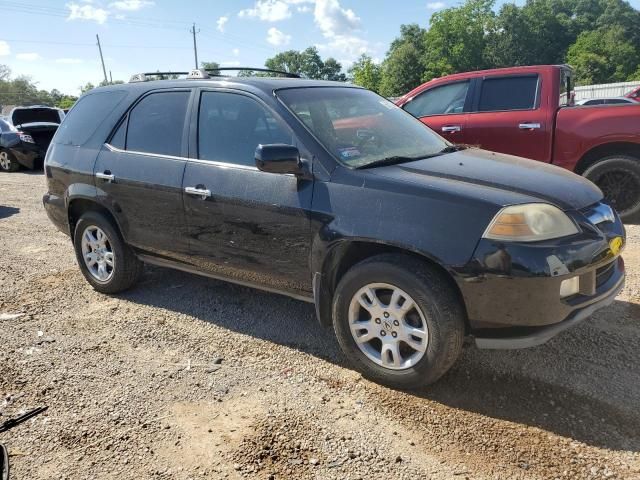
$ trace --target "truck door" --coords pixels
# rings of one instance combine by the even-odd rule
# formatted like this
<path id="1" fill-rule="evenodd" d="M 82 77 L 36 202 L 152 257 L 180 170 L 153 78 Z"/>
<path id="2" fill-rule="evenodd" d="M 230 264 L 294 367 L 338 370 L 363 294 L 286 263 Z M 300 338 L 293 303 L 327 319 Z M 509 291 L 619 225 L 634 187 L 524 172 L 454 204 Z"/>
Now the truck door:
<path id="1" fill-rule="evenodd" d="M 420 93 L 403 105 L 403 109 L 415 116 L 422 122 L 444 138 L 453 143 L 468 143 L 466 130 L 467 112 L 471 97 L 470 80 L 463 80 L 439 85 L 424 91 Z"/>
<path id="2" fill-rule="evenodd" d="M 552 132 L 553 126 L 546 99 L 541 98 L 541 80 L 538 74 L 524 74 L 519 75 L 497 76 L 484 77 L 475 88 L 471 112 L 469 113 L 466 128 L 466 142 L 480 147 L 484 149 L 547 162 L 551 161 Z"/>

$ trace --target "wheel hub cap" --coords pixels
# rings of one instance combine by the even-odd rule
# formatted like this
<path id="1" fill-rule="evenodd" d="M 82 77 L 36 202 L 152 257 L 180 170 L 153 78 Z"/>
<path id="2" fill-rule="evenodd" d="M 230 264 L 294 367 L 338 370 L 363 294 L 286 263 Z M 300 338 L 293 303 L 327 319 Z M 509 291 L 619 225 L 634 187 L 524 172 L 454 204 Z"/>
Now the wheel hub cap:
<path id="1" fill-rule="evenodd" d="M 9 162 L 8 154 L 5 152 L 0 152 L 0 165 L 4 170 L 8 170 L 10 165 L 10 160 Z"/>
<path id="2" fill-rule="evenodd" d="M 349 324 L 351 333 L 359 348 L 369 360 L 383 367 L 395 370 L 409 369 L 422 359 L 427 349 L 428 341 L 428 330 L 425 317 L 418 305 L 407 293 L 395 286 L 383 283 L 371 283 L 358 290 L 351 300 L 349 311 Z"/>
<path id="3" fill-rule="evenodd" d="M 113 274 L 115 265 L 115 258 L 109 238 L 103 230 L 96 226 L 89 226 L 83 232 L 81 245 L 83 258 L 86 266 L 90 274 L 97 280 L 101 282 L 105 282 L 109 281 Z"/>

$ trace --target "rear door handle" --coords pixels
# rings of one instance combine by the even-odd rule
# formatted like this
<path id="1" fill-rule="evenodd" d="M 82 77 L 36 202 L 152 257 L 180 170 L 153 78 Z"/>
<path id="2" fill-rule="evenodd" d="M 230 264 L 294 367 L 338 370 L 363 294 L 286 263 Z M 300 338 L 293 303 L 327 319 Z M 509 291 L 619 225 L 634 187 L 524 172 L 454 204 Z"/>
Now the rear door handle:
<path id="1" fill-rule="evenodd" d="M 209 197 L 211 197 L 211 191 L 207 189 L 192 187 L 185 187 L 184 192 L 190 195 L 199 196 L 203 199 L 205 199 Z"/>
<path id="2" fill-rule="evenodd" d="M 528 130 L 539 129 L 541 128 L 541 124 L 539 123 L 530 123 L 526 122 L 528 123 L 520 123 L 519 125 L 519 129 Z"/>
<path id="3" fill-rule="evenodd" d="M 447 133 L 460 132 L 462 128 L 460 125 L 450 125 L 446 126 L 443 126 L 441 129 L 442 132 Z"/>
<path id="4" fill-rule="evenodd" d="M 115 176 L 108 170 L 103 171 L 105 172 L 96 172 L 94 177 L 104 180 L 108 182 L 112 182 L 115 180 Z"/>

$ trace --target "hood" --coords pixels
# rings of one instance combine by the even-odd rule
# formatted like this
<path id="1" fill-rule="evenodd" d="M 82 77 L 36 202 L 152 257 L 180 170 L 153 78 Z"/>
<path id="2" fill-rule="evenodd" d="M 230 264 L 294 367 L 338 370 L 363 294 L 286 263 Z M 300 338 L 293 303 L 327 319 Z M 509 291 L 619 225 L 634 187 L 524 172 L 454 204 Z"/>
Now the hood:
<path id="1" fill-rule="evenodd" d="M 481 187 L 488 187 L 518 194 L 519 201 L 523 195 L 534 200 L 554 204 L 564 210 L 579 209 L 600 201 L 603 197 L 602 192 L 588 180 L 567 170 L 540 162 L 478 149 L 472 148 L 418 161 L 395 165 L 372 168 L 370 172 L 396 180 L 429 185 L 436 178 L 469 184 Z M 505 205 L 510 203 L 508 194 L 505 198 Z"/>
<path id="2" fill-rule="evenodd" d="M 59 124 L 61 121 L 61 117 L 58 109 L 43 107 L 37 107 L 35 108 L 32 107 L 28 108 L 15 108 L 11 114 L 11 121 L 14 126 L 37 123 L 54 123 Z"/>

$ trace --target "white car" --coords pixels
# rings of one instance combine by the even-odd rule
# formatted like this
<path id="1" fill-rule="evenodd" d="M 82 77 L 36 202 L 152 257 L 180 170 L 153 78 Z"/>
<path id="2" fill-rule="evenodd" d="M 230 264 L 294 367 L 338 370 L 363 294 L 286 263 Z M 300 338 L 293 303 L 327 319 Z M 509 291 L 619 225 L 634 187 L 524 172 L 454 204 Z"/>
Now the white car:
<path id="1" fill-rule="evenodd" d="M 602 105 L 604 104 L 608 105 L 617 104 L 638 104 L 633 99 L 625 97 L 614 97 L 610 98 L 585 99 L 574 102 L 576 106 L 581 106 Z"/>

